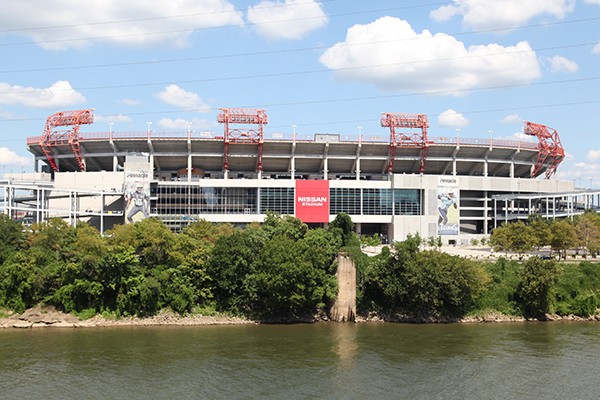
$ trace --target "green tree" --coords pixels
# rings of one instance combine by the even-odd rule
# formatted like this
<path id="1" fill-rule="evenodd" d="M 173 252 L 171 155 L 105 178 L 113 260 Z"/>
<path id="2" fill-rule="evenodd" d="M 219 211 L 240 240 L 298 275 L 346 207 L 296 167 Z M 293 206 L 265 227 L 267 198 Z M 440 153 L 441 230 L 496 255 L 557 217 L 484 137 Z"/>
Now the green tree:
<path id="1" fill-rule="evenodd" d="M 251 300 L 251 294 L 245 280 L 256 272 L 254 262 L 267 240 L 267 235 L 260 227 L 252 226 L 243 230 L 237 231 L 232 236 L 224 236 L 218 239 L 207 264 L 207 272 L 211 279 L 211 289 L 218 309 L 238 313 L 245 313 L 250 312 Z"/>
<path id="2" fill-rule="evenodd" d="M 0 305 L 16 312 L 22 312 L 26 309 L 35 305 L 42 299 L 39 288 L 38 279 L 40 268 L 32 257 L 24 251 L 14 253 L 0 265 Z"/>
<path id="3" fill-rule="evenodd" d="M 342 247 L 348 246 L 353 242 L 355 235 L 354 230 L 355 226 L 350 217 L 347 213 L 339 213 L 333 221 L 329 225 L 329 230 L 336 232 L 341 235 Z"/>
<path id="4" fill-rule="evenodd" d="M 581 246 L 591 254 L 596 254 L 600 249 L 600 215 L 594 212 L 587 212 L 577 218 L 575 222 L 575 227 Z"/>
<path id="5" fill-rule="evenodd" d="M 0 265 L 16 251 L 20 249 L 23 241 L 22 225 L 19 223 L 13 220 L 5 214 L 0 214 L 0 236 L 2 239 L 0 242 Z"/>
<path id="6" fill-rule="evenodd" d="M 252 310 L 263 317 L 302 319 L 313 315 L 318 309 L 322 309 L 335 298 L 337 290 L 337 282 L 335 276 L 328 271 L 332 256 L 321 248 L 314 248 L 305 240 L 295 241 L 285 235 L 280 235 L 267 242 L 262 249 L 255 262 L 255 272 L 247 278 L 247 286 L 251 288 L 252 304 Z M 320 262 L 324 257 L 330 262 Z M 315 257 L 315 253 L 323 253 Z"/>
<path id="7" fill-rule="evenodd" d="M 485 263 L 483 266 L 489 275 L 490 279 L 481 295 L 477 299 L 475 307 L 476 311 L 485 313 L 490 312 L 500 312 L 506 315 L 516 315 L 520 313 L 516 294 L 521 281 L 519 273 L 521 269 L 521 264 L 515 261 L 501 258 L 492 263 Z"/>
<path id="8" fill-rule="evenodd" d="M 551 233 L 551 238 L 550 243 L 553 251 L 558 251 L 560 256 L 564 259 L 566 259 L 567 250 L 576 247 L 578 242 L 577 233 L 574 226 L 568 220 L 554 220 L 550 227 Z"/>
<path id="9" fill-rule="evenodd" d="M 419 318 L 455 318 L 463 315 L 470 310 L 489 279 L 488 275 L 479 265 L 459 257 L 436 251 L 419 252 L 420 238 L 410 237 L 405 241 L 396 244 L 394 253 L 386 260 L 379 260 L 371 265 L 365 286 L 365 296 L 380 310 L 391 312 L 399 312 Z"/>
<path id="10" fill-rule="evenodd" d="M 519 254 L 521 258 L 523 254 L 532 250 L 535 243 L 533 234 L 532 230 L 530 226 L 526 225 L 521 221 L 516 221 L 518 222 L 508 225 L 509 229 L 510 241 L 510 250 L 511 250 Z"/>
<path id="11" fill-rule="evenodd" d="M 269 238 L 282 235 L 286 236 L 294 240 L 299 240 L 303 238 L 308 231 L 308 226 L 298 219 L 289 215 L 284 215 L 267 211 L 267 215 L 262 226 L 263 229 Z"/>
<path id="12" fill-rule="evenodd" d="M 509 225 L 507 223 L 493 229 L 490 239 L 490 244 L 494 249 L 496 251 L 503 251 L 507 254 L 512 248 L 512 237 Z"/>
<path id="13" fill-rule="evenodd" d="M 551 311 L 552 300 L 552 292 L 558 279 L 558 270 L 556 262 L 552 261 L 545 261 L 535 257 L 528 260 L 524 263 L 520 274 L 521 282 L 518 288 L 517 292 L 523 314 L 528 317 L 540 318 Z"/>
<path id="14" fill-rule="evenodd" d="M 530 231 L 534 241 L 533 246 L 539 250 L 541 248 L 550 245 L 551 235 L 550 224 L 548 220 L 541 216 L 537 214 L 532 214 L 528 219 L 527 223 L 531 229 Z"/>

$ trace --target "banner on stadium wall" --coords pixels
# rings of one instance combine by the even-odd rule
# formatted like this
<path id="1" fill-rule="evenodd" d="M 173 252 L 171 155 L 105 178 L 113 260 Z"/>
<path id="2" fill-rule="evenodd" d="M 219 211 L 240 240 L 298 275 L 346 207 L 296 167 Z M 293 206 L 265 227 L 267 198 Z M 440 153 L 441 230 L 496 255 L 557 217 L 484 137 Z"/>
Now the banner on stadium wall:
<path id="1" fill-rule="evenodd" d="M 125 207 L 124 211 L 125 219 L 125 223 L 133 223 L 149 217 L 150 201 L 150 184 L 152 173 L 152 169 L 147 156 L 127 156 L 124 168 L 125 177 L 124 200 Z"/>
<path id="2" fill-rule="evenodd" d="M 325 223 L 329 222 L 329 181 L 325 180 L 296 180 L 295 203 L 295 216 L 303 222 L 308 223 Z"/>
<path id="3" fill-rule="evenodd" d="M 459 192 L 458 179 L 455 177 L 439 177 L 438 181 L 437 194 L 438 229 L 437 230 L 438 235 L 459 235 Z"/>

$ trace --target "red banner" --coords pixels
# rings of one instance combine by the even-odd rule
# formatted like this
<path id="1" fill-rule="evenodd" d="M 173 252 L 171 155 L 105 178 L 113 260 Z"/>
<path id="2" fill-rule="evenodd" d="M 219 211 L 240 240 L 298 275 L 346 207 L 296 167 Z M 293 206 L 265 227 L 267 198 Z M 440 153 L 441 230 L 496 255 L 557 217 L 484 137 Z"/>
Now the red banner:
<path id="1" fill-rule="evenodd" d="M 325 180 L 296 180 L 296 191 L 295 195 L 296 199 L 295 210 L 297 218 L 306 223 L 325 223 L 329 222 L 329 181 Z"/>

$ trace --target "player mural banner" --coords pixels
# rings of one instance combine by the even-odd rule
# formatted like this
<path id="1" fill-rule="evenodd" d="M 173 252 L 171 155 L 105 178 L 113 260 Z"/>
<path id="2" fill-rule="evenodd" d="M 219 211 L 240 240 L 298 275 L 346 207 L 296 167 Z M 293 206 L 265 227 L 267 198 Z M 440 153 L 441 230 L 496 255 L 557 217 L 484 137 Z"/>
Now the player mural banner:
<path id="1" fill-rule="evenodd" d="M 440 177 L 438 181 L 437 195 L 438 227 L 437 231 L 438 235 L 459 235 L 459 191 L 458 180 L 454 177 Z"/>
<path id="2" fill-rule="evenodd" d="M 295 208 L 296 218 L 306 223 L 325 223 L 329 222 L 329 181 L 325 180 L 296 180 L 296 185 L 295 200 L 296 198 Z"/>
<path id="3" fill-rule="evenodd" d="M 133 223 L 149 217 L 149 210 L 150 206 L 149 202 L 150 188 L 151 166 L 146 156 L 128 156 L 125 165 L 125 178 L 124 199 L 125 207 L 124 211 L 125 219 L 125 223 Z"/>

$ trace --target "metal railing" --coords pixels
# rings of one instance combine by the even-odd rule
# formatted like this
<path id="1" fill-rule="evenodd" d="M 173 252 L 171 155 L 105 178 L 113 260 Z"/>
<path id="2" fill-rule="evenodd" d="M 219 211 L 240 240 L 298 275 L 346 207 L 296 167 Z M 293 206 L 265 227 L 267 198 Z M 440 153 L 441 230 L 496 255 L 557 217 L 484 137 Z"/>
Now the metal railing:
<path id="1" fill-rule="evenodd" d="M 80 133 L 80 141 L 141 140 L 223 140 L 223 132 L 199 131 L 188 131 L 161 132 L 151 131 L 121 132 L 115 131 L 111 132 L 88 132 Z M 435 145 L 496 147 L 534 150 L 538 148 L 538 142 L 500 139 L 478 138 L 433 137 L 428 138 L 430 145 Z M 265 140 L 275 142 L 315 142 L 315 134 L 290 134 L 276 133 L 265 134 Z M 388 135 L 365 135 L 355 136 L 339 136 L 339 141 L 329 143 L 365 143 L 388 144 L 389 140 Z M 27 137 L 27 145 L 37 145 L 41 141 L 41 136 Z"/>

